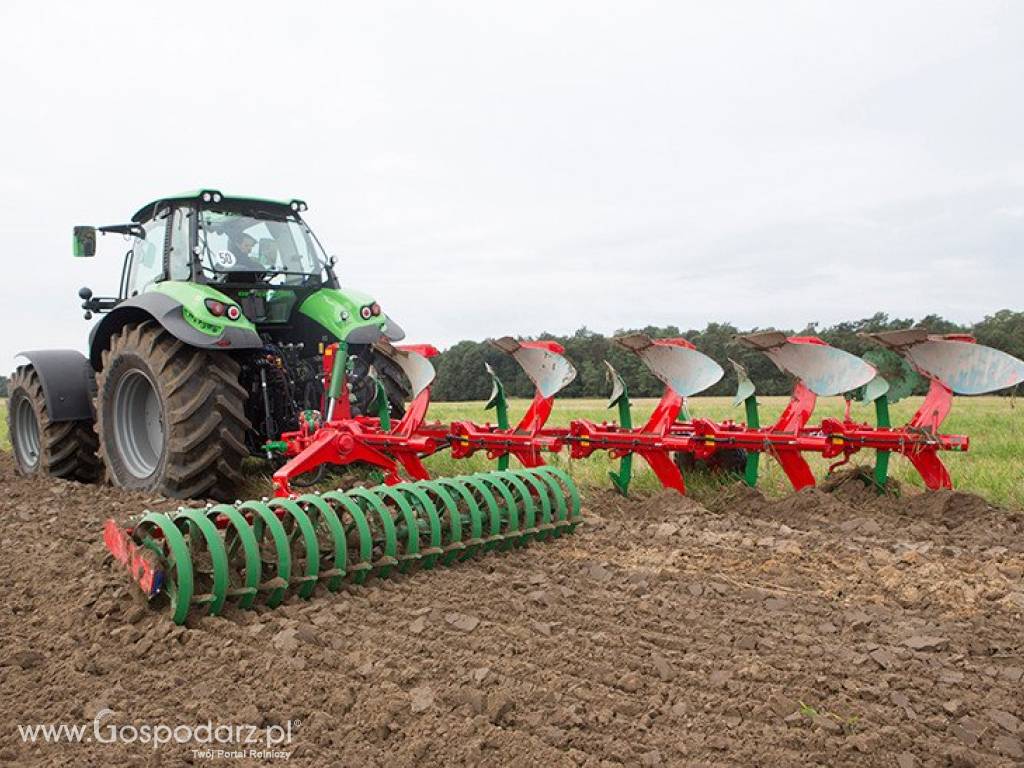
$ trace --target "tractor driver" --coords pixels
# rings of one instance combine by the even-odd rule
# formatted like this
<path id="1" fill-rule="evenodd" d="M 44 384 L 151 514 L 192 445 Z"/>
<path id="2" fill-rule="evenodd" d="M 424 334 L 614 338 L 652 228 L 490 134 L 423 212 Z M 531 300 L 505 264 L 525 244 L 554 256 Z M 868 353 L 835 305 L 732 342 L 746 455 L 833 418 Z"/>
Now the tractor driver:
<path id="1" fill-rule="evenodd" d="M 266 267 L 256 256 L 253 252 L 258 240 L 246 232 L 241 232 L 229 240 L 228 248 L 235 257 L 235 262 L 230 271 L 239 272 L 266 273 Z"/>
<path id="2" fill-rule="evenodd" d="M 253 250 L 258 241 L 251 235 L 245 232 L 240 232 L 229 238 L 228 249 L 234 257 L 234 263 L 226 270 L 235 275 L 235 279 L 247 279 L 238 273 L 245 273 L 248 279 L 258 281 L 264 280 L 267 275 L 267 267 L 254 255 Z"/>
<path id="3" fill-rule="evenodd" d="M 229 249 L 235 256 L 239 263 L 246 267 L 255 263 L 255 259 L 251 255 L 252 251 L 258 241 L 247 233 L 243 232 L 229 241 Z"/>

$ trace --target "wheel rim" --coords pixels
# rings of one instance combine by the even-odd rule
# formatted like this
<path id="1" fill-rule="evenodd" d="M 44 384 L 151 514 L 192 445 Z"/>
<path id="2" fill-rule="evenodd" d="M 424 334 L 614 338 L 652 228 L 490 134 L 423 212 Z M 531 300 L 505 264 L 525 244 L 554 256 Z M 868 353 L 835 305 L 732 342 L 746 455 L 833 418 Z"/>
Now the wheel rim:
<path id="1" fill-rule="evenodd" d="M 164 451 L 164 432 L 163 415 L 159 397 L 155 387 L 148 377 L 140 371 L 132 370 L 125 374 L 118 383 L 114 396 L 113 410 L 115 442 L 126 469 L 136 478 L 147 478 L 155 472 Z"/>
<path id="2" fill-rule="evenodd" d="M 27 397 L 20 396 L 14 404 L 14 417 L 13 421 L 14 429 L 13 442 L 19 460 L 25 468 L 34 468 L 38 465 L 40 449 L 40 436 L 38 419 L 31 402 Z"/>

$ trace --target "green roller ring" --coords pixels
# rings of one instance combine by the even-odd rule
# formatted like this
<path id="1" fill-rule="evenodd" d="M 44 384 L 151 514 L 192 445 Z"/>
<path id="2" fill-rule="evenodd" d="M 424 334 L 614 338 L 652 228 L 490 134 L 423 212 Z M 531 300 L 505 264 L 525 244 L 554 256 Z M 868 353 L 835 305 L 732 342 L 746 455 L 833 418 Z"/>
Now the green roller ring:
<path id="1" fill-rule="evenodd" d="M 577 487 L 569 475 L 563 471 L 557 468 L 546 465 L 537 469 L 541 472 L 549 475 L 562 481 L 569 496 L 571 501 L 571 507 L 568 512 L 567 520 L 570 524 L 567 529 L 567 532 L 572 532 L 581 519 L 581 502 Z M 561 535 L 561 531 L 556 529 L 555 536 Z"/>
<path id="2" fill-rule="evenodd" d="M 428 570 L 434 566 L 441 552 L 442 536 L 441 521 L 434 503 L 418 483 L 404 483 L 394 486 L 394 490 L 408 494 L 414 498 L 427 516 L 430 533 L 429 553 L 424 556 L 421 562 L 421 567 Z"/>
<path id="3" fill-rule="evenodd" d="M 496 489 L 505 503 L 506 513 L 502 520 L 503 526 L 501 532 L 503 536 L 499 541 L 498 548 L 505 551 L 513 547 L 513 537 L 520 533 L 521 529 L 519 523 L 519 509 L 514 498 L 506 485 L 497 478 L 495 473 L 487 473 L 479 476 L 481 481 Z"/>
<path id="4" fill-rule="evenodd" d="M 576 484 L 568 474 L 563 470 L 549 465 L 538 468 L 539 471 L 547 473 L 561 480 L 572 502 L 572 506 L 569 515 L 569 519 L 572 520 L 580 517 L 581 507 L 581 499 Z"/>
<path id="5" fill-rule="evenodd" d="M 359 504 L 340 491 L 331 491 L 323 494 L 321 498 L 329 503 L 334 502 L 339 504 L 346 510 L 352 518 L 358 534 L 359 542 L 359 562 L 349 570 L 354 571 L 352 579 L 354 583 L 359 584 L 363 583 L 372 569 L 372 550 L 373 544 L 372 535 L 369 524 L 363 511 Z"/>
<path id="6" fill-rule="evenodd" d="M 219 614 L 226 600 L 229 583 L 228 560 L 223 541 L 215 524 L 199 510 L 191 509 L 183 509 L 171 518 L 180 529 L 182 522 L 186 522 L 198 528 L 206 545 L 213 571 L 213 579 L 209 604 L 209 614 L 214 615 Z"/>
<path id="7" fill-rule="evenodd" d="M 523 471 L 528 472 L 537 482 L 545 487 L 548 498 L 554 501 L 554 511 L 550 521 L 550 527 L 543 534 L 543 540 L 559 536 L 569 513 L 565 498 L 564 490 L 554 477 L 547 473 L 539 471 L 539 467 Z"/>
<path id="8" fill-rule="evenodd" d="M 501 513 L 497 502 L 488 486 L 480 479 L 484 475 L 466 475 L 457 477 L 456 480 L 474 488 L 480 495 L 488 509 L 490 522 L 489 532 L 483 535 L 482 551 L 491 551 L 500 544 L 501 526 Z"/>
<path id="9" fill-rule="evenodd" d="M 249 501 L 239 506 L 239 512 L 253 512 L 252 523 L 253 531 L 257 542 L 262 542 L 264 531 L 269 531 L 276 555 L 276 577 L 285 583 L 271 589 L 265 603 L 270 607 L 276 607 L 284 598 L 291 576 L 291 554 L 288 536 L 281 522 L 271 509 L 263 502 Z M 261 548 L 261 563 L 262 561 L 262 545 Z"/>
<path id="10" fill-rule="evenodd" d="M 159 554 L 166 564 L 164 591 L 169 597 L 174 624 L 180 625 L 184 623 L 190 609 L 193 592 L 193 572 L 189 548 L 179 529 L 167 515 L 155 513 L 146 513 L 135 527 L 134 536 L 144 527 L 154 527 L 161 532 L 163 539 L 160 543 L 148 538 L 142 544 Z M 173 567 L 177 578 L 171 580 L 169 570 Z"/>
<path id="11" fill-rule="evenodd" d="M 304 540 L 306 559 L 306 570 L 297 593 L 302 598 L 307 599 L 312 596 L 318 580 L 320 567 L 320 557 L 319 544 L 312 521 L 305 511 L 295 501 L 279 498 L 274 498 L 268 504 L 273 509 L 282 509 L 294 519 Z"/>
<path id="12" fill-rule="evenodd" d="M 518 529 L 521 535 L 512 542 L 517 546 L 525 546 L 531 537 L 531 531 L 535 528 L 536 520 L 536 513 L 531 494 L 517 471 L 509 471 L 503 472 L 499 471 L 492 474 L 496 477 L 509 483 L 518 495 L 520 499 L 516 504 L 518 510 L 522 511 L 525 518 Z"/>
<path id="13" fill-rule="evenodd" d="M 398 507 L 406 528 L 405 545 L 404 551 L 398 556 L 399 562 L 399 572 L 408 573 L 415 561 L 419 559 L 420 553 L 419 539 L 420 533 L 415 513 L 410 505 L 403 495 L 394 490 L 391 486 L 380 485 L 370 490 L 383 498 L 391 499 Z"/>
<path id="14" fill-rule="evenodd" d="M 436 481 L 422 481 L 418 485 L 426 491 L 432 492 L 442 502 L 448 515 L 449 525 L 449 534 L 447 542 L 442 539 L 442 547 L 447 548 L 440 560 L 443 565 L 450 565 L 456 560 L 460 552 L 460 547 L 454 545 L 461 544 L 462 532 L 462 521 L 456 501 L 444 486 Z"/>
<path id="15" fill-rule="evenodd" d="M 210 509 L 207 514 L 210 519 L 214 519 L 222 514 L 230 523 L 237 535 L 237 541 L 242 545 L 245 563 L 245 581 L 241 598 L 238 602 L 239 607 L 245 609 L 251 608 L 255 600 L 261 577 L 262 570 L 258 543 L 248 522 L 242 514 L 232 506 L 227 504 L 219 504 Z M 229 561 L 232 552 L 228 551 Z"/>
<path id="16" fill-rule="evenodd" d="M 333 566 L 334 573 L 329 577 L 326 584 L 329 591 L 334 592 L 340 588 L 346 573 L 347 559 L 347 544 L 344 529 L 333 508 L 319 496 L 314 494 L 306 494 L 297 498 L 297 503 L 307 505 L 315 510 L 327 527 L 334 543 Z"/>
<path id="17" fill-rule="evenodd" d="M 530 475 L 525 475 L 519 471 L 514 471 L 509 479 L 519 492 L 523 498 L 523 504 L 521 508 L 524 514 L 525 520 L 524 530 L 529 529 L 534 529 L 537 524 L 537 508 L 531 488 L 526 482 Z M 531 533 L 528 538 L 532 538 L 536 533 Z"/>
<path id="18" fill-rule="evenodd" d="M 364 488 L 356 488 L 349 492 L 351 497 L 362 499 L 370 505 L 380 518 L 385 538 L 384 547 L 384 557 L 389 560 L 382 565 L 375 565 L 379 578 L 386 578 L 397 561 L 397 537 L 393 520 L 386 506 L 378 496 Z"/>
<path id="19" fill-rule="evenodd" d="M 534 537 L 540 539 L 546 538 L 548 531 L 546 526 L 550 526 L 552 519 L 552 510 L 550 498 L 550 487 L 548 483 L 538 478 L 534 474 L 526 472 L 519 471 L 518 476 L 531 485 L 540 503 L 541 523 L 542 529 Z M 538 525 L 535 521 L 534 525 Z"/>
<path id="20" fill-rule="evenodd" d="M 547 484 L 551 498 L 554 500 L 556 508 L 555 518 L 552 522 L 553 527 L 546 532 L 545 538 L 560 536 L 569 514 L 568 507 L 566 503 L 564 491 L 553 474 L 543 471 L 547 467 L 539 467 L 521 470 L 522 472 L 530 474 Z"/>
<path id="21" fill-rule="evenodd" d="M 474 556 L 480 549 L 479 542 L 483 535 L 483 514 L 475 498 L 466 485 L 449 478 L 443 478 L 435 481 L 438 485 L 452 489 L 465 504 L 470 518 L 470 542 L 458 558 L 464 560 Z"/>

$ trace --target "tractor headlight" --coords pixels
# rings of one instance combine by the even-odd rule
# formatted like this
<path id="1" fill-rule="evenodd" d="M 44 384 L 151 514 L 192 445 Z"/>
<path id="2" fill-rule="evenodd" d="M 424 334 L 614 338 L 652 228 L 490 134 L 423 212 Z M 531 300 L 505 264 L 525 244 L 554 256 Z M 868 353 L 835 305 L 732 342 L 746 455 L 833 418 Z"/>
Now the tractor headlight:
<path id="1" fill-rule="evenodd" d="M 368 320 L 374 315 L 371 305 L 365 305 L 360 310 L 360 315 L 363 320 Z"/>

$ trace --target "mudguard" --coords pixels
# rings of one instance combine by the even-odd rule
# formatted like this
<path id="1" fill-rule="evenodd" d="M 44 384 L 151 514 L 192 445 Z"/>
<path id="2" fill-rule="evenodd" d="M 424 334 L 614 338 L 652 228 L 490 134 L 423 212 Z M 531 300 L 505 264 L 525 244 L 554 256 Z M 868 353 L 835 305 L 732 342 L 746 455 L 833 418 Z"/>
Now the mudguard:
<path id="1" fill-rule="evenodd" d="M 94 375 L 88 359 L 77 350 L 39 350 L 18 353 L 17 357 L 25 358 L 33 367 L 41 382 L 49 418 L 54 422 L 93 420 L 95 416 L 92 403 L 95 390 Z"/>
<path id="2" fill-rule="evenodd" d="M 179 340 L 193 347 L 227 351 L 231 350 L 260 348 L 264 345 L 258 334 L 250 327 L 226 325 L 220 333 L 213 335 L 201 331 L 185 320 L 183 303 L 163 292 L 149 291 L 121 302 L 94 327 L 90 334 L 90 362 L 96 371 L 102 366 L 101 355 L 103 350 L 109 347 L 109 338 L 126 324 L 153 319 Z"/>

